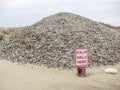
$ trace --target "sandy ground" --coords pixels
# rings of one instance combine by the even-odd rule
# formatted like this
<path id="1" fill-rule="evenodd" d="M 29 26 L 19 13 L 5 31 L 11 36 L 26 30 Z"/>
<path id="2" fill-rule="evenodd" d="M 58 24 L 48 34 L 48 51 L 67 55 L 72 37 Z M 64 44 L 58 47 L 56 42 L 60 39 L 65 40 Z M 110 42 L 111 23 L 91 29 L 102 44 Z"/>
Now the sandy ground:
<path id="1" fill-rule="evenodd" d="M 57 69 L 48 69 L 44 67 L 29 65 L 21 65 L 16 63 L 12 63 L 8 61 L 4 60 L 0 60 L 0 90 L 120 90 L 120 64 L 113 66 L 99 67 L 87 68 L 87 76 L 85 77 L 78 77 L 76 74 L 76 69 L 70 69 L 72 70 L 67 69 L 63 70 Z M 107 74 L 104 73 L 104 69 L 107 67 L 116 67 L 119 71 L 119 73 L 115 75 Z"/>

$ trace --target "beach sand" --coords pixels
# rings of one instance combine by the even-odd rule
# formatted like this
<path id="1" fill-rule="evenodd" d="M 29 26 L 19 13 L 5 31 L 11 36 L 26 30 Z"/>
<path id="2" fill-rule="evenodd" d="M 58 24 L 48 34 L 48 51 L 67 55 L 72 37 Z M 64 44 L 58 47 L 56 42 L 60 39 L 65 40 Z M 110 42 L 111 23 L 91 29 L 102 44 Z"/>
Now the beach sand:
<path id="1" fill-rule="evenodd" d="M 109 66 L 97 67 L 87 68 L 86 73 L 87 71 L 87 76 L 85 77 L 81 77 L 77 76 L 77 70 L 75 69 L 63 69 L 65 70 L 53 68 L 49 69 L 45 67 L 41 66 L 30 65 L 28 64 L 22 65 L 17 63 L 13 63 L 6 60 L 0 60 L 0 90 L 120 90 L 120 64 L 113 66 Z M 114 67 L 118 69 L 119 73 L 115 75 L 109 74 L 104 73 L 104 69 L 108 67 Z"/>

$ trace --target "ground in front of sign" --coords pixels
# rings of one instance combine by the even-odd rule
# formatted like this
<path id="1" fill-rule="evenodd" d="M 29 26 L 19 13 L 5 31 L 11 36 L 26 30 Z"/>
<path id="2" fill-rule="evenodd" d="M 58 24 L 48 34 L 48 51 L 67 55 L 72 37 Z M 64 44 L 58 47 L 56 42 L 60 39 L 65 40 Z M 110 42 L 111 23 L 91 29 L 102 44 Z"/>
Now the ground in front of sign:
<path id="1" fill-rule="evenodd" d="M 16 63 L 12 63 L 5 60 L 0 60 L 0 90 L 119 90 L 120 88 L 120 70 L 119 73 L 115 75 L 109 74 L 104 73 L 104 69 L 110 66 L 99 67 L 87 68 L 87 76 L 85 77 L 81 77 L 77 76 L 77 70 L 75 69 L 68 70 L 68 69 L 63 70 L 57 69 L 49 69 L 44 67 L 40 67 L 31 65 L 19 65 Z M 117 68 L 119 71 L 120 67 L 120 64 L 119 64 L 115 66 L 111 66 Z"/>

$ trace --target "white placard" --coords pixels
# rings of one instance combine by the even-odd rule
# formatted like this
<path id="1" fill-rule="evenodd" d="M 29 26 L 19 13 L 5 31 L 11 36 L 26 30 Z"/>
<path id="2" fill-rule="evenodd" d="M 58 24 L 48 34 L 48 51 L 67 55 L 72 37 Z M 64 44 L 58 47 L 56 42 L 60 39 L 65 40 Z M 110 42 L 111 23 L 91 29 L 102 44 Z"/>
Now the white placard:
<path id="1" fill-rule="evenodd" d="M 88 64 L 88 49 L 86 48 L 77 48 L 75 51 L 75 56 L 76 62 L 76 66 L 81 67 L 86 67 Z"/>

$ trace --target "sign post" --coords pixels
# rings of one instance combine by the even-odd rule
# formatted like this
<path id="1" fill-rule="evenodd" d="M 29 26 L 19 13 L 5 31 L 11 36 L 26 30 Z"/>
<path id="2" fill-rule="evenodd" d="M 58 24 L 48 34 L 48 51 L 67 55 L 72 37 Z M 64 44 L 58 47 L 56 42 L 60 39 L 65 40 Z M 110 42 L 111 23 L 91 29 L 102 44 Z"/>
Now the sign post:
<path id="1" fill-rule="evenodd" d="M 86 48 L 79 48 L 75 50 L 75 56 L 77 69 L 77 72 L 79 76 L 85 76 L 86 74 L 86 68 L 88 64 L 88 49 Z"/>

